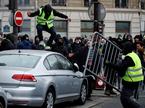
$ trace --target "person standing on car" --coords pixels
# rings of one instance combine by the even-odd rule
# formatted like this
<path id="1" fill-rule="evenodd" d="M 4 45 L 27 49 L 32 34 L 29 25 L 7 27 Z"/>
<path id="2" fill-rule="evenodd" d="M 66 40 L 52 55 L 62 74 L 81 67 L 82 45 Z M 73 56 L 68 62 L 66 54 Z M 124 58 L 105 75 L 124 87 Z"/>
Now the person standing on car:
<path id="1" fill-rule="evenodd" d="M 71 21 L 71 19 L 67 16 L 59 12 L 54 9 L 48 4 L 47 5 L 40 7 L 39 10 L 35 11 L 36 12 L 32 12 L 28 11 L 27 14 L 30 18 L 31 17 L 37 16 L 37 24 L 36 28 L 37 30 L 37 34 L 41 42 L 43 40 L 43 36 L 42 31 L 45 31 L 50 33 L 51 35 L 48 41 L 47 40 L 47 45 L 50 46 L 52 45 L 53 39 L 56 43 L 57 42 L 57 38 L 56 31 L 55 32 L 53 21 L 54 23 L 54 17 L 57 16 L 65 19 L 69 21 Z"/>
<path id="2" fill-rule="evenodd" d="M 122 83 L 123 87 L 121 92 L 121 96 L 120 99 L 123 106 L 123 108 L 140 108 L 140 106 L 135 100 L 131 98 L 134 94 L 134 93 L 138 88 L 140 82 L 144 80 L 143 75 L 141 61 L 138 55 L 133 51 L 134 49 L 133 43 L 129 42 L 131 41 L 127 41 L 122 44 L 123 55 L 124 53 L 125 57 L 120 64 L 116 64 L 108 63 L 105 64 L 119 71 L 118 75 L 122 77 Z M 121 72 L 120 70 L 121 68 Z"/>

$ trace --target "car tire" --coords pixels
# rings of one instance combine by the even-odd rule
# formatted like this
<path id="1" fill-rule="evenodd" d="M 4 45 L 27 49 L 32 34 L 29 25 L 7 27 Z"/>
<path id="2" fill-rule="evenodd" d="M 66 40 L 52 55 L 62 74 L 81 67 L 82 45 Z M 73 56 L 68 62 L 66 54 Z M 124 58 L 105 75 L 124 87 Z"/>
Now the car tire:
<path id="1" fill-rule="evenodd" d="M 5 106 L 1 101 L 0 104 L 0 108 L 5 108 Z"/>
<path id="2" fill-rule="evenodd" d="M 86 83 L 82 83 L 80 92 L 80 96 L 78 100 L 78 103 L 81 105 L 85 104 L 87 95 L 87 87 Z"/>
<path id="3" fill-rule="evenodd" d="M 47 93 L 46 96 L 45 101 L 42 107 L 43 108 L 54 108 L 54 104 L 55 98 L 54 91 L 50 88 Z"/>

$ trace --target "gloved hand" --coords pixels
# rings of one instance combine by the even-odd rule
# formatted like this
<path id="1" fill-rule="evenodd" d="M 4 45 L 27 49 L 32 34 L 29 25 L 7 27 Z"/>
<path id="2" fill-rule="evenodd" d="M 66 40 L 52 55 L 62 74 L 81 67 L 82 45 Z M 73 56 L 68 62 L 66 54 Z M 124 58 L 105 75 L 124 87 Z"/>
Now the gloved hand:
<path id="1" fill-rule="evenodd" d="M 68 21 L 71 22 L 71 18 L 67 18 Z"/>
<path id="2" fill-rule="evenodd" d="M 30 10 L 29 12 L 28 10 L 27 15 L 30 16 L 31 14 Z"/>

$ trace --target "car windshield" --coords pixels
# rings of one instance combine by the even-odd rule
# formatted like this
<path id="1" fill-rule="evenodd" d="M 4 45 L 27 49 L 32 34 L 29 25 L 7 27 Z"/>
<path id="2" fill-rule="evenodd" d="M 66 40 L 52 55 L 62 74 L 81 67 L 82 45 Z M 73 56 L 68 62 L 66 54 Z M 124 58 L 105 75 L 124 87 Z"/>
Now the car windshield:
<path id="1" fill-rule="evenodd" d="M 40 56 L 29 55 L 19 54 L 20 55 L 16 54 L 0 54 L 0 66 L 4 66 L 17 67 L 33 68 L 34 68 L 38 62 L 40 58 Z"/>

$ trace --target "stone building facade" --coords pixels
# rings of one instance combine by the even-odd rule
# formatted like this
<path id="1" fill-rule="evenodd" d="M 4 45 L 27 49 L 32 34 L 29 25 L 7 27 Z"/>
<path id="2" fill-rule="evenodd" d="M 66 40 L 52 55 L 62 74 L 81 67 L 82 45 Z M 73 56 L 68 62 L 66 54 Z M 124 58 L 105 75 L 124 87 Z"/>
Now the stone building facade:
<path id="1" fill-rule="evenodd" d="M 74 38 L 77 36 L 88 36 L 93 33 L 93 21 L 89 19 L 88 12 L 88 8 L 90 4 L 91 0 L 18 0 L 19 5 L 19 9 L 23 12 L 24 19 L 24 23 L 22 27 L 22 32 L 18 34 L 24 34 L 26 33 L 33 37 L 36 35 L 36 29 L 35 27 L 36 23 L 35 18 L 31 18 L 27 17 L 26 12 L 29 10 L 33 11 L 40 7 L 40 6 L 44 5 L 48 3 L 52 5 L 54 9 L 55 9 L 65 14 L 71 18 L 73 20 L 70 22 L 68 22 L 63 19 L 56 17 L 55 20 L 55 25 L 57 32 L 58 33 L 69 38 Z M 145 1 L 143 0 L 98 0 L 99 2 L 103 4 L 106 10 L 106 16 L 103 21 L 103 22 L 105 26 L 104 27 L 103 33 L 107 38 L 107 36 L 111 36 L 115 37 L 119 35 L 119 34 L 124 35 L 125 33 L 129 33 L 133 36 L 140 34 L 144 34 L 145 32 Z M 9 33 L 12 32 L 12 26 L 10 26 L 9 21 L 9 17 L 11 12 L 5 6 L 8 2 L 8 0 L 0 0 L 0 31 L 5 33 Z M 49 36 L 49 34 L 45 32 L 44 33 L 45 36 Z"/>

